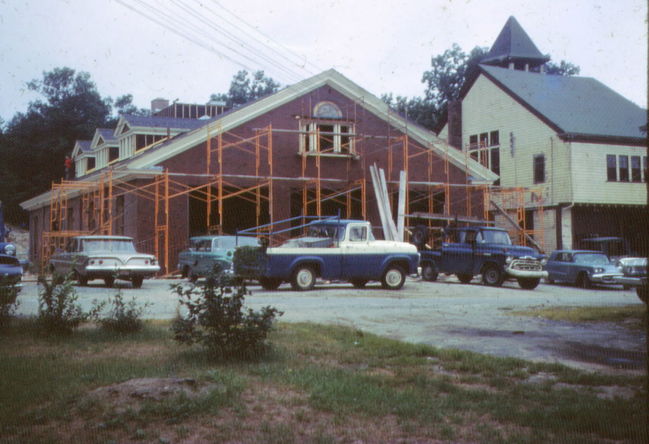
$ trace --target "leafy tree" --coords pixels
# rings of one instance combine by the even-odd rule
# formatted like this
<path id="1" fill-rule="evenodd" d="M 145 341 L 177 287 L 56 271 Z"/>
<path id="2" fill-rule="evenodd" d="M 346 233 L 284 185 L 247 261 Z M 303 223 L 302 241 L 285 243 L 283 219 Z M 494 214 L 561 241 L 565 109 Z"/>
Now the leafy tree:
<path id="1" fill-rule="evenodd" d="M 413 122 L 426 128 L 433 128 L 435 124 L 434 116 L 438 113 L 432 102 L 420 97 L 414 97 L 410 98 L 403 96 L 398 96 L 395 98 L 391 93 L 382 95 L 381 99 L 400 115 L 408 119 Z"/>
<path id="2" fill-rule="evenodd" d="M 64 174 L 63 159 L 69 154 L 77 139 L 91 139 L 96 128 L 105 126 L 111 111 L 111 101 L 101 97 L 88 73 L 82 72 L 77 73 L 72 69 L 65 67 L 42 73 L 44 78 L 30 81 L 27 85 L 29 89 L 40 94 L 42 98 L 30 103 L 25 113 L 17 113 L 6 126 L 3 136 L 0 140 L 0 154 L 3 160 L 3 178 L 0 182 L 0 198 L 5 204 L 7 219 L 14 222 L 22 221 L 25 216 L 19 208 L 19 203 L 50 188 L 52 181 L 59 180 Z"/>
<path id="3" fill-rule="evenodd" d="M 211 100 L 218 100 L 226 102 L 226 106 L 231 107 L 239 106 L 276 92 L 278 91 L 280 84 L 271 78 L 264 75 L 264 71 L 258 70 L 251 75 L 246 70 L 240 70 L 233 77 L 227 94 L 221 93 L 211 95 Z"/>
<path id="4" fill-rule="evenodd" d="M 559 64 L 551 62 L 546 63 L 545 68 L 545 72 L 550 75 L 559 75 L 566 76 L 579 75 L 580 71 L 580 67 L 564 60 L 561 60 Z"/>

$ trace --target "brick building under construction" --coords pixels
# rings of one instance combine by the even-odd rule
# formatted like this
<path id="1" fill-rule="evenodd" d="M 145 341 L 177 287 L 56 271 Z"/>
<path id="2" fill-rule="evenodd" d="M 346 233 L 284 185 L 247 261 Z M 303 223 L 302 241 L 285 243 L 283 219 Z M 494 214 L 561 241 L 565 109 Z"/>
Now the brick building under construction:
<path id="1" fill-rule="evenodd" d="M 375 236 L 382 238 L 380 219 L 368 168 L 374 164 L 383 169 L 395 204 L 400 170 L 407 173 L 406 202 L 406 227 L 421 223 L 439 227 L 452 219 L 486 219 L 498 175 L 425 129 L 415 125 L 390 110 L 386 104 L 334 70 L 329 70 L 247 105 L 226 111 L 221 104 L 192 105 L 155 102 L 152 117 L 122 116 L 115 130 L 98 129 L 91 141 L 78 141 L 73 152 L 77 177 L 54 184 L 51 190 L 20 204 L 30 214 L 30 260 L 43 265 L 52 251 L 65 245 L 66 239 L 79 234 L 122 234 L 134 237 L 138 250 L 156 254 L 166 274 L 175 271 L 177 255 L 193 234 L 225 233 L 305 215 L 331 215 L 367 219 L 376 227 Z"/>

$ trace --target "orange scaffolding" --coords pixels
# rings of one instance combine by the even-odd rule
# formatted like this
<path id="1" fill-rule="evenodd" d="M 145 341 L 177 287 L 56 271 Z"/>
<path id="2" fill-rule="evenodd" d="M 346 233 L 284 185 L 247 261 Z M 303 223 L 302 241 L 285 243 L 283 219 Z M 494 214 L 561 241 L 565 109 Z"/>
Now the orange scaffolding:
<path id="1" fill-rule="evenodd" d="M 430 228 L 436 221 L 452 221 L 464 208 L 463 221 L 479 218 L 474 214 L 474 202 L 483 202 L 484 211 L 480 216 L 487 220 L 494 219 L 489 204 L 498 192 L 504 208 L 515 208 L 517 221 L 528 235 L 542 236 L 543 230 L 525 230 L 525 202 L 519 199 L 523 189 L 515 191 L 468 183 L 451 183 L 448 144 L 442 156 L 435 155 L 432 143 L 423 146 L 406 135 L 392 135 L 382 136 L 346 133 L 323 133 L 319 131 L 274 129 L 271 125 L 254 130 L 247 136 L 223 131 L 220 122 L 206 125 L 205 166 L 204 172 L 184 173 L 167 171 L 115 170 L 111 167 L 91 180 L 65 181 L 51 186 L 49 231 L 44 232 L 40 257 L 43 268 L 54 249 L 65 247 L 68 238 L 82 234 L 115 234 L 118 220 L 124 217 L 124 208 L 116 208 L 116 199 L 131 194 L 153 203 L 153 239 L 141 239 L 138 248 L 156 255 L 167 274 L 173 271 L 170 262 L 170 253 L 183 247 L 187 239 L 171 239 L 170 220 L 174 199 L 189 195 L 205 204 L 205 230 L 209 233 L 222 233 L 224 224 L 224 203 L 229 199 L 237 198 L 255 204 L 255 225 L 260 226 L 264 215 L 271 223 L 276 222 L 273 212 L 274 200 L 274 183 L 285 180 L 300 184 L 303 216 L 324 216 L 322 204 L 329 201 L 344 208 L 346 218 L 358 213 L 367 220 L 367 163 L 377 159 L 387 166 L 387 182 L 392 201 L 400 184 L 396 177 L 402 169 L 406 174 L 406 226 L 410 225 L 413 219 L 424 219 Z M 301 177 L 276 176 L 273 152 L 273 137 L 274 133 L 293 133 L 316 141 L 314 150 L 309 150 L 299 141 L 301 159 Z M 346 155 L 347 180 L 322 176 L 322 160 L 332 147 L 332 138 L 343 134 L 348 142 Z M 223 156 L 231 151 L 241 158 L 252 157 L 250 174 L 231 174 Z M 80 228 L 75 230 L 69 217 L 70 199 L 78 199 L 81 213 Z M 362 161 L 361 178 L 350 174 L 352 162 Z M 409 180 L 412 165 L 418 167 L 420 181 Z"/>

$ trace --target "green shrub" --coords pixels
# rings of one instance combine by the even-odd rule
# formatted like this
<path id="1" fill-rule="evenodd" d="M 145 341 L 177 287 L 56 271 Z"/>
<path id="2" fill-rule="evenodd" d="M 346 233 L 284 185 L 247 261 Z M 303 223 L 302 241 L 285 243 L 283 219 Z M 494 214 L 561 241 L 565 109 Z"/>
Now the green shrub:
<path id="1" fill-rule="evenodd" d="M 92 317 L 104 330 L 119 333 L 133 333 L 141 330 L 143 326 L 142 316 L 146 310 L 151 304 L 138 305 L 134 297 L 129 301 L 125 303 L 120 290 L 115 296 L 104 303 L 95 306 Z M 111 307 L 105 316 L 100 316 L 102 310 L 107 303 Z"/>
<path id="2" fill-rule="evenodd" d="M 200 343 L 212 356 L 225 358 L 234 357 L 249 357 L 262 352 L 267 348 L 266 338 L 271 329 L 275 317 L 284 314 L 275 308 L 267 306 L 258 311 L 243 308 L 246 291 L 244 282 L 237 282 L 222 274 L 209 276 L 201 285 L 174 284 L 170 287 L 179 296 L 181 308 L 178 315 L 172 326 L 174 337 L 179 342 L 189 344 Z"/>
<path id="3" fill-rule="evenodd" d="M 0 277 L 0 329 L 6 326 L 15 312 L 16 307 L 18 306 L 17 297 L 19 289 L 13 282 L 8 282 L 8 279 L 4 277 Z"/>
<path id="4" fill-rule="evenodd" d="M 265 248 L 252 246 L 243 246 L 237 248 L 234 253 L 233 260 L 233 265 L 236 275 L 242 278 L 255 279 L 260 276 L 261 272 L 265 266 L 265 261 L 266 257 L 265 252 Z"/>
<path id="5" fill-rule="evenodd" d="M 83 322 L 87 320 L 90 315 L 83 312 L 82 308 L 76 303 L 78 298 L 70 276 L 64 276 L 54 273 L 50 279 L 42 275 L 38 277 L 39 289 L 39 312 L 37 320 L 40 327 L 46 332 L 56 334 L 69 334 Z"/>

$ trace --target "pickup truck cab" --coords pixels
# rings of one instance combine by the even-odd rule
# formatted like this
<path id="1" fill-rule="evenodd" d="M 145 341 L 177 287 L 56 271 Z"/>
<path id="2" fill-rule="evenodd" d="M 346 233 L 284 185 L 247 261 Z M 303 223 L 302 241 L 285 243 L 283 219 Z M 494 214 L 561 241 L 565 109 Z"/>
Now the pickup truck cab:
<path id="1" fill-rule="evenodd" d="M 445 231 L 446 238 L 439 250 L 420 250 L 421 257 L 422 277 L 426 280 L 435 281 L 440 273 L 455 274 L 462 283 L 469 283 L 475 275 L 481 274 L 483 284 L 493 286 L 501 286 L 505 279 L 515 278 L 523 289 L 535 289 L 541 279 L 547 277 L 547 272 L 543 270 L 543 261 L 545 256 L 528 247 L 513 245 L 507 231 L 498 227 L 470 227 L 450 228 Z"/>
<path id="2" fill-rule="evenodd" d="M 318 277 L 327 280 L 340 280 L 350 282 L 357 288 L 363 288 L 368 281 L 381 281 L 383 288 L 397 290 L 403 286 L 407 275 L 416 274 L 420 256 L 415 246 L 404 242 L 377 240 L 373 237 L 370 222 L 359 220 L 326 219 L 313 222 L 307 225 L 305 236 L 289 240 L 280 246 L 266 249 L 260 264 L 257 278 L 265 289 L 275 289 L 283 282 L 289 281 L 293 289 L 303 291 L 312 289 Z"/>

